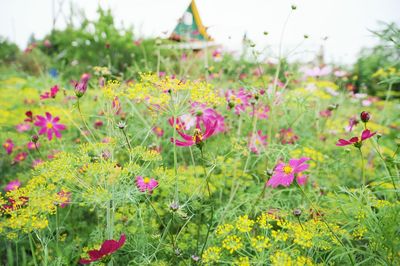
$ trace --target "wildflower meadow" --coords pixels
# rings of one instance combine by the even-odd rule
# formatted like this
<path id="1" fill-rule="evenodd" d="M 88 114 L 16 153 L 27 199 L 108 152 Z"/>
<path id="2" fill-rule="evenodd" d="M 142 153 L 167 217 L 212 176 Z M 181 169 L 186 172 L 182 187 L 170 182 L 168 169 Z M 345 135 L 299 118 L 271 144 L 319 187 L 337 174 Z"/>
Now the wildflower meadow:
<path id="1" fill-rule="evenodd" d="M 356 64 L 348 66 L 330 63 L 290 61 L 290 54 L 280 53 L 274 62 L 267 62 L 258 56 L 258 47 L 247 41 L 247 54 L 237 57 L 219 47 L 200 49 L 174 49 L 174 41 L 160 38 L 137 38 L 130 33 L 117 30 L 110 11 L 99 9 L 99 19 L 77 27 L 72 25 L 63 30 L 53 30 L 42 39 L 34 39 L 24 51 L 5 39 L 0 41 L 0 190 L 0 265 L 9 265 L 254 265 L 400 265 L 400 105 L 399 26 L 388 24 L 375 36 L 380 42 L 374 49 L 361 54 Z M 297 12 L 293 5 L 287 12 Z"/>

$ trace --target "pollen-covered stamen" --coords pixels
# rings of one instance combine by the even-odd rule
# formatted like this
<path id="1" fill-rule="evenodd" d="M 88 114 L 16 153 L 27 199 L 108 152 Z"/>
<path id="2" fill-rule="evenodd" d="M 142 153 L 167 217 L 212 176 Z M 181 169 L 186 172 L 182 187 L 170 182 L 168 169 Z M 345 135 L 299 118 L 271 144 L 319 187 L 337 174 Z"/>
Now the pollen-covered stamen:
<path id="1" fill-rule="evenodd" d="M 146 184 L 150 183 L 150 178 L 146 177 L 143 179 L 144 184 L 145 183 Z"/>
<path id="2" fill-rule="evenodd" d="M 293 168 L 289 165 L 285 165 L 283 168 L 283 172 L 286 174 L 291 174 L 293 170 Z"/>
<path id="3" fill-rule="evenodd" d="M 53 124 L 49 122 L 46 124 L 47 129 L 48 128 L 49 129 L 53 128 Z"/>
<path id="4" fill-rule="evenodd" d="M 203 135 L 199 129 L 195 129 L 194 133 L 192 138 L 195 143 L 198 144 L 202 142 L 203 140 Z"/>

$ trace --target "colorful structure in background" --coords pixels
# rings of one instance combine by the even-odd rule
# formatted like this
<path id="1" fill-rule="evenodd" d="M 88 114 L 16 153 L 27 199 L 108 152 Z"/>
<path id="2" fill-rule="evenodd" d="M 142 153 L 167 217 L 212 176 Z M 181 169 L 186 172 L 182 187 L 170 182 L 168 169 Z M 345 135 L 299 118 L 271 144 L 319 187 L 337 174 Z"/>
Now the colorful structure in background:
<path id="1" fill-rule="evenodd" d="M 209 36 L 207 32 L 207 28 L 203 25 L 196 5 L 194 0 L 192 0 L 188 7 L 182 16 L 179 20 L 171 35 L 169 39 L 180 42 L 194 42 L 198 41 L 207 42 L 213 41 L 213 39 Z"/>

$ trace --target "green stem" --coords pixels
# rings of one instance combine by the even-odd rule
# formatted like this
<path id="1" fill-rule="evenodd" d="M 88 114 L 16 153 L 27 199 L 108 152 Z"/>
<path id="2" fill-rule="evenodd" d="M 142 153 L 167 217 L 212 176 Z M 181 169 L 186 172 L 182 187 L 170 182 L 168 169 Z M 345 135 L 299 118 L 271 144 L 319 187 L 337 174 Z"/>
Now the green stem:
<path id="1" fill-rule="evenodd" d="M 361 181 L 364 187 L 366 184 L 365 172 L 364 165 L 364 159 L 363 154 L 361 148 L 362 147 L 358 148 L 360 154 L 361 160 L 361 174 L 362 178 Z"/>
<path id="2" fill-rule="evenodd" d="M 355 264 L 353 257 L 352 257 L 347 249 L 347 248 L 341 240 L 337 235 L 332 229 L 329 224 L 325 221 L 325 220 L 322 216 L 320 217 L 322 221 L 328 229 L 341 245 L 342 247 L 346 249 L 347 253 L 352 265 L 356 265 Z M 317 212 L 315 213 L 320 213 L 311 200 L 299 184 L 296 182 L 297 187 L 299 188 L 302 193 L 309 203 L 312 208 Z"/>
<path id="3" fill-rule="evenodd" d="M 86 128 L 89 132 L 95 141 L 95 139 L 94 134 L 93 134 L 88 125 L 86 121 L 87 120 L 85 120 L 80 107 L 80 101 L 79 99 L 81 98 L 78 98 L 77 103 L 77 108 L 80 115 L 81 119 L 84 124 Z"/>
<path id="4" fill-rule="evenodd" d="M 122 129 L 123 134 L 128 145 L 129 149 L 130 152 L 132 149 L 132 147 L 125 131 L 125 129 Z"/>
<path id="5" fill-rule="evenodd" d="M 33 243 L 33 241 L 31 233 L 28 234 L 29 238 L 29 242 L 32 256 L 34 264 L 36 266 L 38 265 L 37 262 L 34 248 Z"/>

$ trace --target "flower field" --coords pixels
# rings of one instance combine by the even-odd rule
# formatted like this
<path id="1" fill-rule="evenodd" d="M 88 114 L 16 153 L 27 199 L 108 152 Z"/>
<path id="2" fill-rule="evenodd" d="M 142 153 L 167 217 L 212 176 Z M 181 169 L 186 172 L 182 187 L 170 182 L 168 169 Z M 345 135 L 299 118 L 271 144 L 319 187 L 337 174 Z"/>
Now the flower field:
<path id="1" fill-rule="evenodd" d="M 159 66 L 147 71 L 144 65 L 122 75 L 112 63 L 113 42 L 101 49 L 110 51 L 109 64 L 98 66 L 84 65 L 86 71 L 76 74 L 73 66 L 68 65 L 65 74 L 48 74 L 45 67 L 37 73 L 23 70 L 17 66 L 2 66 L 0 74 L 0 154 L 0 265 L 76 265 L 80 264 L 121 265 L 400 265 L 400 156 L 400 105 L 397 94 L 400 74 L 399 68 L 387 65 L 374 72 L 368 84 L 358 85 L 358 73 L 337 66 L 304 64 L 299 66 L 282 61 L 275 64 L 258 63 L 246 65 L 236 63 L 220 50 L 209 51 L 209 64 L 204 72 L 202 58 L 190 53 L 177 55 L 179 63 L 173 67 Z M 35 53 L 51 45 L 49 40 L 47 44 L 39 42 L 21 55 L 33 65 Z M 383 94 L 369 91 L 364 87 L 383 86 Z M 166 58 L 170 55 L 157 53 L 158 58 Z"/>

